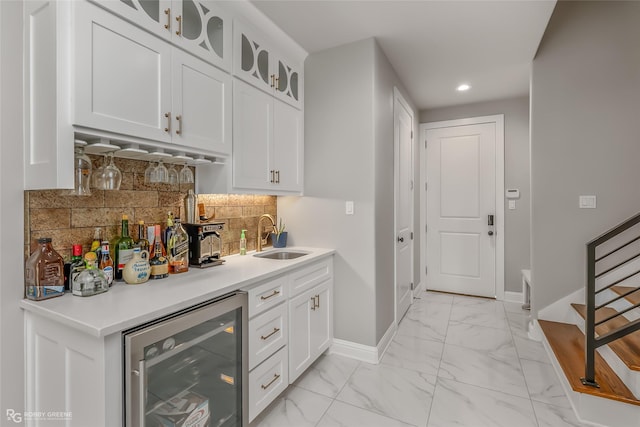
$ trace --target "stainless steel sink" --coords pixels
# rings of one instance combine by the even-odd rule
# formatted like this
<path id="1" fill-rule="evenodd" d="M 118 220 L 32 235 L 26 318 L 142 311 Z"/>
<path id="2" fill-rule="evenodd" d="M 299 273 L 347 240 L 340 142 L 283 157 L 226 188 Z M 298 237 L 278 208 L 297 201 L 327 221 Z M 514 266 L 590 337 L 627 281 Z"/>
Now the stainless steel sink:
<path id="1" fill-rule="evenodd" d="M 284 250 L 280 250 L 276 251 L 272 251 L 262 252 L 254 254 L 255 257 L 271 259 L 284 260 L 289 260 L 297 258 L 304 256 L 308 254 L 307 252 L 294 251 Z"/>

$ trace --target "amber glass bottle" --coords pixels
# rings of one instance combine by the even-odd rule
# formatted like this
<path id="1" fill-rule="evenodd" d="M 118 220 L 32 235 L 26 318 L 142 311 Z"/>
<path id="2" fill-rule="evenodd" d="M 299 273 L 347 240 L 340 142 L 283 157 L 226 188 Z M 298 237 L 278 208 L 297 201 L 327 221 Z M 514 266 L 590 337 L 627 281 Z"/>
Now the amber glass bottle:
<path id="1" fill-rule="evenodd" d="M 52 239 L 47 237 L 38 239 L 38 247 L 27 260 L 25 266 L 25 294 L 26 298 L 34 300 L 41 300 L 63 295 L 64 293 L 64 263 L 63 259 L 53 248 L 51 243 Z"/>

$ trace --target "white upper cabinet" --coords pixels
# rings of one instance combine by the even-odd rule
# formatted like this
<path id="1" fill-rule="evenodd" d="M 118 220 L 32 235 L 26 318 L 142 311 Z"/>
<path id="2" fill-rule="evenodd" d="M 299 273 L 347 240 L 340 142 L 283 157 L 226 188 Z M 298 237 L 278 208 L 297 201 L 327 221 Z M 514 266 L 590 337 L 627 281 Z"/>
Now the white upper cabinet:
<path id="1" fill-rule="evenodd" d="M 141 29 L 126 22 L 102 9 L 85 2 L 78 2 L 76 9 L 76 23 L 75 52 L 77 77 L 75 87 L 75 125 L 87 128 L 184 146 L 222 154 L 229 154 L 231 150 L 231 77 L 213 66 L 190 55 Z"/>
<path id="2" fill-rule="evenodd" d="M 232 159 L 233 163 L 233 188 L 241 191 L 252 190 L 259 190 L 273 194 L 282 194 L 301 193 L 303 189 L 303 116 L 302 112 L 235 78 L 234 83 L 234 138 Z"/>
<path id="3" fill-rule="evenodd" d="M 298 108 L 302 108 L 302 98 L 301 93 L 302 81 L 301 76 L 302 64 L 285 59 L 283 55 L 273 48 L 266 39 L 257 32 L 235 19 L 234 24 L 234 64 L 233 71 L 236 76 L 261 89 Z"/>
<path id="4" fill-rule="evenodd" d="M 175 49 L 173 53 L 172 90 L 172 112 L 174 116 L 173 143 L 184 145 L 199 149 L 227 154 L 231 154 L 232 112 L 231 108 L 232 90 L 232 78 L 227 74 L 197 59 L 186 53 Z"/>
<path id="5" fill-rule="evenodd" d="M 208 0 L 99 0 L 93 0 L 98 4 L 116 13 L 137 25 L 144 28 L 208 62 L 227 71 L 231 71 L 231 16 L 219 6 L 219 2 Z"/>

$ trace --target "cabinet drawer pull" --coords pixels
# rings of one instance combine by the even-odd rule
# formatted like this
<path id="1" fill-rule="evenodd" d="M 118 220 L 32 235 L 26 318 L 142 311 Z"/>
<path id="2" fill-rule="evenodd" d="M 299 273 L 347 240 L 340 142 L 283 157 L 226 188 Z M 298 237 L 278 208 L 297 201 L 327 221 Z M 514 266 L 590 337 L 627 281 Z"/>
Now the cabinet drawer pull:
<path id="1" fill-rule="evenodd" d="M 182 31 L 182 17 L 177 15 L 176 20 L 178 23 L 178 30 L 176 31 L 176 35 L 180 36 Z"/>
<path id="2" fill-rule="evenodd" d="M 280 294 L 280 291 L 276 290 L 275 289 L 272 293 L 266 296 L 262 296 L 260 297 L 263 301 L 278 295 Z"/>
<path id="3" fill-rule="evenodd" d="M 279 87 L 279 77 L 276 77 L 275 80 L 275 88 L 278 89 Z"/>
<path id="4" fill-rule="evenodd" d="M 316 301 L 317 299 L 316 308 L 320 308 L 320 295 L 316 295 L 315 297 Z"/>
<path id="5" fill-rule="evenodd" d="M 262 385 L 261 386 L 262 389 L 265 390 L 269 387 L 276 381 L 280 378 L 280 375 L 278 374 L 274 374 L 274 376 L 272 380 L 268 383 L 265 386 L 264 384 Z"/>
<path id="6" fill-rule="evenodd" d="M 276 177 L 276 183 L 280 183 L 280 171 L 278 170 L 275 171 Z"/>
<path id="7" fill-rule="evenodd" d="M 271 88 L 274 88 L 275 86 L 275 74 L 273 74 L 269 77 L 271 77 L 271 85 L 270 83 Z"/>
<path id="8" fill-rule="evenodd" d="M 312 302 L 311 310 L 316 310 L 316 297 L 314 296 L 310 298 Z"/>
<path id="9" fill-rule="evenodd" d="M 167 15 L 167 23 L 164 25 L 165 29 L 170 30 L 171 20 L 171 12 L 169 8 L 168 8 L 164 10 L 165 15 Z"/>
<path id="10" fill-rule="evenodd" d="M 170 133 L 171 131 L 171 113 L 169 112 L 164 114 L 164 117 L 167 118 L 167 127 L 165 128 L 164 129 L 165 132 Z"/>
<path id="11" fill-rule="evenodd" d="M 182 116 L 177 114 L 176 119 L 178 123 L 178 129 L 176 130 L 176 134 L 181 135 L 182 133 Z"/>
<path id="12" fill-rule="evenodd" d="M 266 340 L 275 334 L 280 331 L 280 329 L 275 327 L 274 327 L 273 331 L 267 335 L 265 336 L 261 336 L 262 341 L 263 340 Z"/>
<path id="13" fill-rule="evenodd" d="M 271 183 L 275 183 L 275 172 L 276 171 L 272 170 L 270 172 L 271 177 L 270 180 Z"/>

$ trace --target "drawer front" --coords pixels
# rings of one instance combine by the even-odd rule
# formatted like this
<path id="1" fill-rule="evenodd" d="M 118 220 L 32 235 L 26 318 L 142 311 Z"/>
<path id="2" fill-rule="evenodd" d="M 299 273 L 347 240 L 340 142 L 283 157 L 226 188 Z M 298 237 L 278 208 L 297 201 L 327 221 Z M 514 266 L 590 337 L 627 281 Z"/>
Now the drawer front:
<path id="1" fill-rule="evenodd" d="M 329 257 L 301 269 L 292 272 L 289 276 L 290 296 L 293 297 L 307 290 L 328 279 L 333 277 L 333 258 Z"/>
<path id="2" fill-rule="evenodd" d="M 249 302 L 248 313 L 249 319 L 287 300 L 287 276 L 285 275 L 269 281 L 248 290 L 248 296 Z"/>
<path id="3" fill-rule="evenodd" d="M 287 304 L 281 304 L 281 305 L 263 313 L 249 321 L 249 369 L 252 369 L 266 359 L 277 350 L 288 343 L 288 317 Z"/>
<path id="4" fill-rule="evenodd" d="M 283 391 L 288 387 L 288 352 L 286 346 L 249 373 L 249 420 L 250 422 L 263 410 Z"/>

